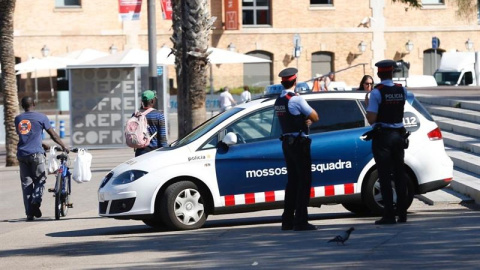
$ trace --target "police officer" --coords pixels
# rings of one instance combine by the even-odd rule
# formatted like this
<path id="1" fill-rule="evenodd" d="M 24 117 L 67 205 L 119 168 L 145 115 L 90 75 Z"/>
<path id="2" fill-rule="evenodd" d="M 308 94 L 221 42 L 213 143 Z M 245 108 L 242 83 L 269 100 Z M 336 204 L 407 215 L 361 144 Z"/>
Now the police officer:
<path id="1" fill-rule="evenodd" d="M 381 193 L 384 205 L 384 210 L 383 217 L 374 223 L 379 225 L 386 224 L 395 224 L 397 221 L 403 223 L 407 221 L 407 208 L 406 204 L 407 194 L 407 180 L 404 165 L 404 155 L 406 132 L 403 123 L 404 106 L 407 93 L 405 88 L 401 85 L 393 83 L 392 79 L 394 67 L 397 64 L 392 60 L 383 60 L 375 64 L 378 68 L 377 76 L 382 80 L 371 92 L 370 98 L 366 97 L 367 106 L 367 119 L 375 131 L 372 140 L 372 151 L 377 167 L 379 177 Z M 394 182 L 397 194 L 396 213 L 394 208 L 393 201 L 392 182 Z M 394 219 L 397 212 L 398 220 Z"/>
<path id="2" fill-rule="evenodd" d="M 288 68 L 281 71 L 279 75 L 282 84 L 285 88 L 275 103 L 275 112 L 278 117 L 282 131 L 282 146 L 287 168 L 288 181 L 285 189 L 284 210 L 282 217 L 282 230 L 294 230 L 298 231 L 311 230 L 316 230 L 316 227 L 308 222 L 308 212 L 307 208 L 309 203 L 311 184 L 311 157 L 310 150 L 311 140 L 308 136 L 311 123 L 319 120 L 317 112 L 301 97 L 297 95 L 294 91 L 296 85 L 298 69 L 294 68 Z"/>

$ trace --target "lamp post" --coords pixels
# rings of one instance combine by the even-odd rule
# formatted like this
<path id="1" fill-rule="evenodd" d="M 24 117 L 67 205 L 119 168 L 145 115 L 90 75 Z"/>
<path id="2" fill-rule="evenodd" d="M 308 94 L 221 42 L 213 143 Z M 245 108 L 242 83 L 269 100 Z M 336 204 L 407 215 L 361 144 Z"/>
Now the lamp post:
<path id="1" fill-rule="evenodd" d="M 363 54 L 365 52 L 367 44 L 363 41 L 362 41 L 357 45 L 359 46 L 357 46 L 360 53 L 361 54 Z"/>
<path id="2" fill-rule="evenodd" d="M 234 43 L 233 45 L 232 41 L 227 47 L 229 51 L 235 52 L 236 51 L 236 47 Z"/>
<path id="3" fill-rule="evenodd" d="M 109 52 L 110 54 L 114 54 L 118 51 L 117 47 L 113 44 L 109 47 Z"/>
<path id="4" fill-rule="evenodd" d="M 408 53 L 409 53 L 413 50 L 414 46 L 413 41 L 412 43 L 409 39 L 405 45 L 405 48 L 407 52 Z"/>
<path id="5" fill-rule="evenodd" d="M 468 38 L 466 42 L 465 41 L 465 46 L 467 50 L 467 51 L 471 51 L 473 49 L 474 43 L 473 41 L 472 41 Z"/>

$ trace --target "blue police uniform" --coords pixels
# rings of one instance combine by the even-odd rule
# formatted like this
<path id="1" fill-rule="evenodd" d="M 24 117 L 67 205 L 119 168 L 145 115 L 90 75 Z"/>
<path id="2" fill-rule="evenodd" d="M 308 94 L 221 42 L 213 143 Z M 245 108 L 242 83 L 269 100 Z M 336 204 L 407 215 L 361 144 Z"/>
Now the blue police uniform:
<path id="1" fill-rule="evenodd" d="M 376 221 L 375 224 L 392 224 L 396 223 L 395 216 L 397 213 L 399 222 L 406 222 L 407 208 L 407 180 L 404 163 L 404 155 L 406 131 L 403 125 L 403 119 L 404 107 L 407 93 L 405 87 L 393 83 L 390 74 L 390 79 L 385 79 L 372 90 L 367 112 L 377 113 L 376 122 L 373 124 L 375 132 L 372 141 L 372 151 L 377 167 L 384 207 L 384 213 L 382 219 Z M 391 74 L 396 63 L 391 60 L 384 60 L 376 64 L 380 73 L 385 72 Z M 393 202 L 392 182 L 394 182 L 397 194 L 396 211 Z"/>
<path id="2" fill-rule="evenodd" d="M 305 122 L 308 116 L 314 111 L 303 98 L 295 94 L 293 90 L 288 89 L 283 91 L 281 95 L 275 102 L 275 112 L 278 117 L 282 131 L 282 148 L 287 168 L 287 174 L 288 180 L 285 190 L 284 207 L 284 211 L 282 215 L 282 230 L 315 230 L 316 227 L 308 223 L 308 212 L 307 208 L 309 203 L 312 177 L 311 174 L 311 156 L 310 149 L 311 141 L 308 137 L 309 129 Z M 297 69 L 293 68 L 288 68 L 279 73 L 282 81 L 291 81 L 296 80 Z"/>

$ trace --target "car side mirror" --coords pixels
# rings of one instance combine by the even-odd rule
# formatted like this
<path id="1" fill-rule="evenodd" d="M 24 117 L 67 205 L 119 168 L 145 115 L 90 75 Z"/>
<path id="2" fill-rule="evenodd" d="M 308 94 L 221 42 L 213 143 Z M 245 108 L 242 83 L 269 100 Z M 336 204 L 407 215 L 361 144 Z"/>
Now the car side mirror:
<path id="1" fill-rule="evenodd" d="M 237 136 L 236 134 L 232 132 L 228 132 L 225 136 L 222 141 L 224 143 L 228 146 L 233 145 L 237 143 Z"/>

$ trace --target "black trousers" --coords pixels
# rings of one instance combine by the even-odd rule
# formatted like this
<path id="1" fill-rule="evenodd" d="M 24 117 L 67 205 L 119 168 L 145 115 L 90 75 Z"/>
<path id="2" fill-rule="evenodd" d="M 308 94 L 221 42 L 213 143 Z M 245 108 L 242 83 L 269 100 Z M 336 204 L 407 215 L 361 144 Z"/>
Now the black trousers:
<path id="1" fill-rule="evenodd" d="M 396 208 L 398 215 L 406 215 L 407 184 L 407 180 L 404 163 L 404 153 L 405 141 L 403 135 L 404 129 L 382 129 L 372 138 L 372 151 L 376 163 L 379 176 L 381 194 L 383 199 L 384 208 L 384 212 L 383 216 L 387 218 L 394 218 L 396 214 L 393 203 L 392 181 L 394 183 L 397 197 Z"/>
<path id="2" fill-rule="evenodd" d="M 310 154 L 311 139 L 301 137 L 297 138 L 293 137 L 285 137 L 282 141 L 282 147 L 286 163 L 288 180 L 285 191 L 284 206 L 284 211 L 282 217 L 282 224 L 287 225 L 305 225 L 308 221 L 308 212 L 307 208 L 309 204 L 311 184 L 312 180 L 311 167 L 311 152 Z"/>

